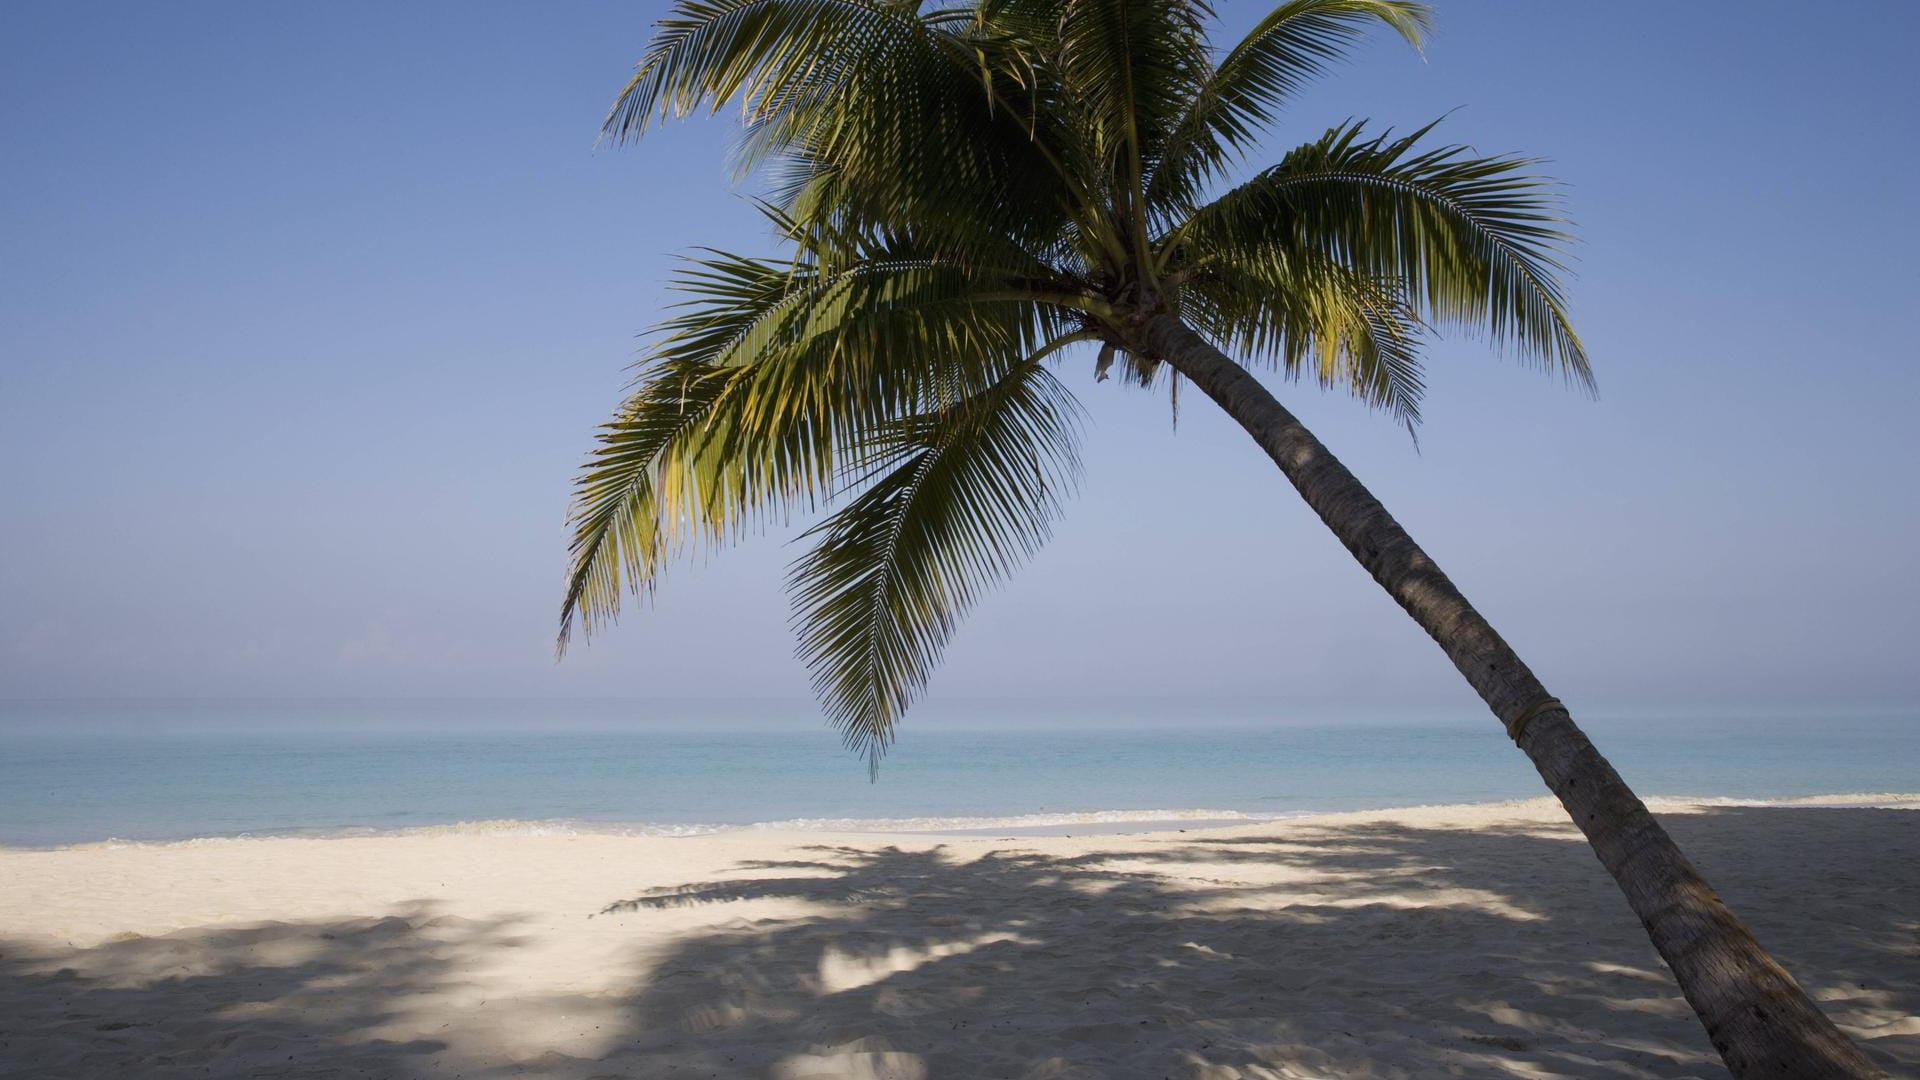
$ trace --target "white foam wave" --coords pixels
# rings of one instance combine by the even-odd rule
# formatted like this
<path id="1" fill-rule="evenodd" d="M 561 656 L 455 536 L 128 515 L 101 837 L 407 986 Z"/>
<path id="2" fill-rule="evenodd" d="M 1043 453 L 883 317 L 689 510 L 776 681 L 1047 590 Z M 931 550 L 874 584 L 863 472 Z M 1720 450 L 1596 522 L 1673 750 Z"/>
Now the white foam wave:
<path id="1" fill-rule="evenodd" d="M 1259 813 L 1212 809 L 1159 809 L 1047 813 L 1000 816 L 956 816 L 885 818 L 797 818 L 748 823 L 689 823 L 609 822 L 572 819 L 491 819 L 388 828 L 364 826 L 250 831 L 231 835 L 167 840 L 135 840 L 116 838 L 70 846 L 79 847 L 124 847 L 169 846 L 294 839 L 320 840 L 389 837 L 480 836 L 523 837 L 564 836 L 608 836 L 678 838 L 753 831 L 789 832 L 964 833 L 1004 830 L 1025 831 L 1088 828 L 1107 832 L 1150 831 L 1153 826 L 1176 827 L 1198 823 L 1222 825 L 1268 821 L 1301 816 L 1311 812 Z"/>
<path id="2" fill-rule="evenodd" d="M 1005 830 L 1055 829 L 1079 826 L 1154 825 L 1179 825 L 1199 822 L 1225 824 L 1262 822 L 1305 815 L 1305 811 L 1257 814 L 1231 810 L 1205 809 L 1150 809 L 1026 814 L 1006 816 L 951 816 L 899 818 L 802 818 L 757 823 L 747 827 L 755 830 L 847 832 L 965 832 Z"/>
<path id="3" fill-rule="evenodd" d="M 1646 801 L 1652 808 L 1696 806 L 1717 807 L 1772 807 L 1900 809 L 1920 809 L 1920 793 L 1842 793 L 1790 797 L 1760 798 L 1709 796 L 1650 796 Z"/>

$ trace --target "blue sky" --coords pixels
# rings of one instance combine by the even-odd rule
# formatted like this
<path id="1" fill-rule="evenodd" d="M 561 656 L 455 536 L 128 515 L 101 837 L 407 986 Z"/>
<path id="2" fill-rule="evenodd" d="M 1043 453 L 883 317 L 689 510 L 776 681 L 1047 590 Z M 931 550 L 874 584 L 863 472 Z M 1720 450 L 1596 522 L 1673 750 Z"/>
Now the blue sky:
<path id="1" fill-rule="evenodd" d="M 659 5 L 114 5 L 20 0 L 0 13 L 0 696 L 804 696 L 780 582 L 799 523 L 672 575 L 658 603 L 556 665 L 550 649 L 564 560 L 567 484 L 661 304 L 673 253 L 701 243 L 764 252 L 768 239 L 727 173 L 725 121 L 675 126 L 634 149 L 595 148 L 596 124 L 642 47 Z M 1887 2 L 1828 19 L 1802 5 L 1448 3 L 1424 58 L 1384 38 L 1299 100 L 1273 142 L 1274 154 L 1350 116 L 1405 128 L 1450 111 L 1444 138 L 1550 158 L 1583 238 L 1572 298 L 1603 388 L 1595 402 L 1462 340 L 1435 346 L 1420 450 L 1385 418 L 1307 386 L 1281 388 L 1556 690 L 1579 708 L 1913 704 L 1920 701 L 1916 369 L 1912 331 L 1920 133 L 1907 50 L 1920 33 L 1920 6 Z M 1266 698 L 1286 705 L 1461 709 L 1469 694 L 1438 653 L 1346 557 L 1243 435 L 1193 400 L 1172 433 L 1164 399 L 1065 371 L 1090 411 L 1088 481 L 1050 548 L 970 619 L 932 688 L 937 699 L 1128 696 Z M 1226 22 L 1245 25 L 1260 7 L 1228 0 Z"/>

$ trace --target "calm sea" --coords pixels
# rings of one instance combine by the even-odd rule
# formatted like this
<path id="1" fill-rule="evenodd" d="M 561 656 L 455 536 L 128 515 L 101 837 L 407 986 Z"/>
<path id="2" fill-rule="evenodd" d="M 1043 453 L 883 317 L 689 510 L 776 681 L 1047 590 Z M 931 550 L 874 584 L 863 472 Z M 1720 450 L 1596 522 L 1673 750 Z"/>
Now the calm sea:
<path id="1" fill-rule="evenodd" d="M 1545 794 L 1536 774 L 1490 719 L 1261 717 L 1255 708 L 1221 717 L 1131 714 L 1119 730 L 1078 714 L 1063 731 L 1036 705 L 1025 724 L 1005 720 L 984 728 L 932 721 L 909 725 L 876 778 L 804 709 L 703 717 L 686 706 L 393 703 L 340 704 L 0 704 L 0 844 L 22 846 L 252 834 L 381 832 L 464 823 L 474 827 L 682 834 L 745 826 L 1091 831 L 1165 820 L 1215 821 L 1316 811 L 1523 798 Z M 1764 716 L 1685 714 L 1589 718 L 1594 739 L 1642 794 L 1764 799 L 1920 790 L 1920 713 L 1823 714 Z"/>

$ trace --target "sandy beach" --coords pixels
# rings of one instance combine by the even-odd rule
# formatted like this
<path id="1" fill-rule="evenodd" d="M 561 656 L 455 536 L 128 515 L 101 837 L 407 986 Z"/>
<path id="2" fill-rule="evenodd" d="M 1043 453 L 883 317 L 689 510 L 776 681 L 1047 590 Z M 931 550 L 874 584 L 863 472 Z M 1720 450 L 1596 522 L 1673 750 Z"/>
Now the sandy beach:
<path id="1" fill-rule="evenodd" d="M 742 831 L 688 839 L 539 834 L 471 827 L 350 839 L 243 839 L 0 852 L 0 1077 L 673 1077 L 874 1078 L 1669 1077 L 1726 1075 L 1638 926 L 1558 808 L 1545 801 L 1332 815 L 1226 828 L 1118 836 L 954 837 Z M 1920 1069 L 1920 812 L 1895 808 L 1655 805 L 1729 901 L 1844 1028 L 1896 1074 Z"/>

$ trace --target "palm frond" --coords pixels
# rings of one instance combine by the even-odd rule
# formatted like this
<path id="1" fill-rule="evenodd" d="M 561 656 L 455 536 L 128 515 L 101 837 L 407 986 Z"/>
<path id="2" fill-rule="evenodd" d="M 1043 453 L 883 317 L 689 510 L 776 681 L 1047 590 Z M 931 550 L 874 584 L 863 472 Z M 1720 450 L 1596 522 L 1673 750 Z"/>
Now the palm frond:
<path id="1" fill-rule="evenodd" d="M 850 746 L 876 762 L 891 742 L 895 723 L 921 691 L 959 619 L 985 589 L 1003 578 L 1047 539 L 1062 498 L 1078 480 L 1077 405 L 1066 389 L 1035 359 L 1028 359 L 977 395 L 908 417 L 878 433 L 865 449 L 864 491 L 811 532 L 819 543 L 794 563 L 789 578 L 802 657 L 813 672 L 815 688 Z"/>
<path id="2" fill-rule="evenodd" d="M 679 550 L 671 528 L 663 528 L 655 479 L 661 460 L 676 443 L 696 437 L 727 384 L 727 372 L 694 363 L 667 364 L 645 381 L 601 430 L 598 444 L 576 482 L 569 520 L 573 532 L 567 585 L 560 618 L 559 649 L 564 652 L 576 627 L 589 636 L 600 622 L 617 616 L 624 590 L 651 591 L 662 564 Z"/>
<path id="3" fill-rule="evenodd" d="M 604 134 L 620 142 L 640 137 L 656 121 L 689 115 L 704 106 L 716 111 L 739 96 L 748 121 L 775 111 L 798 96 L 825 71 L 844 73 L 882 50 L 884 42 L 920 38 L 932 30 L 916 16 L 915 5 L 889 0 L 678 0 L 670 14 L 656 22 L 648 50 L 602 124 Z"/>
<path id="4" fill-rule="evenodd" d="M 1341 389 L 1386 412 L 1413 432 L 1420 422 L 1420 402 L 1425 390 L 1420 354 L 1428 330 L 1391 282 L 1380 281 L 1305 253 L 1275 252 L 1266 258 L 1214 263 L 1196 271 L 1181 291 L 1181 315 L 1199 331 L 1253 363 L 1265 363 L 1296 379 L 1308 374 L 1324 389 Z"/>
<path id="5" fill-rule="evenodd" d="M 637 138 L 656 120 L 737 101 L 744 123 L 735 166 L 742 176 L 770 167 L 774 202 L 805 231 L 855 233 L 913 227 L 927 243 L 950 234 L 974 243 L 984 232 L 1032 246 L 1055 239 L 1070 216 L 1068 206 L 1054 196 L 1064 173 L 1046 157 L 1039 127 L 995 105 L 990 58 L 1006 50 L 960 12 L 894 0 L 684 0 L 658 25 L 652 46 L 608 115 L 604 132 L 617 140 Z M 1001 199 L 981 200 L 982 191 L 1001 192 Z"/>
<path id="6" fill-rule="evenodd" d="M 843 468 L 865 455 L 873 438 L 905 418 L 978 393 L 1060 328 L 1056 319 L 1007 293 L 981 294 L 1003 284 L 996 276 L 925 259 L 903 244 L 828 274 L 809 262 L 752 259 L 716 251 L 688 260 L 675 285 L 690 298 L 662 325 L 636 388 L 601 435 L 575 486 L 571 569 L 562 611 L 562 646 L 577 622 L 585 631 L 617 615 L 622 591 L 649 591 L 662 567 L 691 543 L 723 544 L 797 509 L 811 509 L 836 490 Z"/>
<path id="7" fill-rule="evenodd" d="M 1205 251 L 1207 259 L 1230 263 L 1282 248 L 1314 254 L 1377 281 L 1392 282 L 1423 323 L 1484 333 L 1494 345 L 1513 345 L 1520 355 L 1591 389 L 1592 378 L 1585 349 L 1571 324 L 1560 279 L 1568 236 L 1553 184 L 1531 173 L 1537 161 L 1513 157 L 1479 157 L 1459 145 L 1421 151 L 1416 146 L 1432 125 L 1401 138 L 1363 138 L 1360 123 L 1333 128 L 1321 139 L 1290 152 L 1281 163 L 1197 211 L 1168 241 L 1162 255 Z"/>
<path id="8" fill-rule="evenodd" d="M 1062 217 L 1058 206 L 1046 212 L 1039 227 L 1015 218 L 1054 188 L 1032 138 L 993 113 L 971 58 L 940 35 L 871 42 L 863 53 L 844 59 L 826 58 L 775 99 L 746 103 L 750 111 L 738 157 L 742 174 L 768 164 L 774 201 L 801 224 L 830 221 L 832 229 L 845 233 L 893 229 L 908 223 L 924 237 L 959 231 L 973 236 L 988 230 L 1000 235 L 1044 233 Z M 1003 190 L 1017 196 L 986 203 L 978 197 L 982 190 Z"/>
<path id="9" fill-rule="evenodd" d="M 1280 108 L 1307 83 L 1319 77 L 1346 55 L 1374 26 L 1385 25 L 1418 49 L 1432 25 L 1426 6 L 1406 0 L 1292 0 L 1275 8 L 1225 54 L 1189 98 L 1189 106 L 1167 135 L 1167 149 L 1149 184 L 1149 200 L 1159 209 L 1192 205 L 1201 184 L 1247 150 L 1274 121 Z"/>
<path id="10" fill-rule="evenodd" d="M 1072 109 L 1091 140 L 1091 150 L 1114 181 L 1111 193 L 1122 198 L 1140 190 L 1140 182 L 1160 156 L 1171 123 L 1211 65 L 1206 46 L 1204 6 L 1184 0 L 1141 3 L 1136 0 L 1073 0 L 1062 4 L 1055 33 L 1057 74 L 1062 90 L 1062 104 Z"/>

